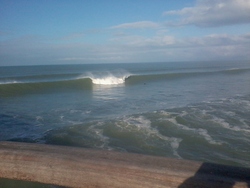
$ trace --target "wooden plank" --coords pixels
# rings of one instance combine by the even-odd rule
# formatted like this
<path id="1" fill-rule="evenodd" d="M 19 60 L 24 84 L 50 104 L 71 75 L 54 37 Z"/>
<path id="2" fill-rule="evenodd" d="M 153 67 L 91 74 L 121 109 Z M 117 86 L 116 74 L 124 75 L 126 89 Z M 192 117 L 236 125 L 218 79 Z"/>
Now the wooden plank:
<path id="1" fill-rule="evenodd" d="M 100 150 L 78 148 L 72 147 L 56 146 L 41 144 L 20 143 L 10 142 L 0 142 L 0 178 L 6 178 L 20 180 L 30 181 L 63 186 L 70 187 L 133 187 L 137 188 L 141 187 L 145 188 L 150 187 L 177 187 L 181 188 L 190 187 L 241 187 L 250 188 L 250 168 L 233 167 L 229 166 L 198 162 L 143 155 Z"/>

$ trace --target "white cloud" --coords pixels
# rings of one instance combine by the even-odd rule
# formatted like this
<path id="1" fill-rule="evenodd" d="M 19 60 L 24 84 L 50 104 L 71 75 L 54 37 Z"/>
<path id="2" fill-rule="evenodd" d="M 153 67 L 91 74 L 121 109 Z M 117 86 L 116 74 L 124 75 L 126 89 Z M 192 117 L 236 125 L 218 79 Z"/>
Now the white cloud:
<path id="1" fill-rule="evenodd" d="M 132 47 L 148 47 L 148 46 L 158 48 L 166 47 L 169 48 L 182 48 L 193 47 L 191 48 L 200 47 L 218 46 L 239 45 L 250 45 L 250 33 L 248 34 L 240 35 L 218 34 L 213 34 L 201 37 L 197 37 L 177 38 L 176 37 L 169 35 L 158 35 L 151 37 L 145 37 L 133 35 L 127 36 L 114 37 L 111 42 L 115 42 L 117 44 L 121 44 L 126 45 Z"/>
<path id="2" fill-rule="evenodd" d="M 176 22 L 168 22 L 167 25 L 187 25 L 192 24 L 201 27 L 213 27 L 238 24 L 250 23 L 250 0 L 198 0 L 196 6 L 192 7 L 187 7 L 180 10 L 167 11 L 163 13 L 165 16 L 170 15 L 178 15 L 182 18 Z"/>
<path id="3" fill-rule="evenodd" d="M 79 57 L 71 57 L 59 58 L 58 61 L 69 61 L 67 62 L 76 61 L 85 61 L 83 62 L 90 61 L 107 61 L 107 62 L 116 60 L 120 60 L 122 59 L 121 56 L 117 55 L 118 56 L 98 56 L 94 55 L 96 56 L 91 55 L 93 56 Z"/>
<path id="4" fill-rule="evenodd" d="M 141 48 L 149 46 L 153 46 L 157 47 L 162 46 L 165 44 L 171 44 L 174 39 L 172 36 L 164 36 L 160 37 L 160 36 L 149 37 L 145 37 L 137 35 L 126 35 L 128 36 L 114 37 L 115 38 L 111 39 L 111 42 L 115 43 L 117 45 L 123 45 L 128 47 L 137 48 Z"/>
<path id="5" fill-rule="evenodd" d="M 250 34 L 241 35 L 237 35 L 219 34 L 213 34 L 202 37 L 197 37 L 187 38 L 184 42 L 190 46 L 198 46 L 202 47 L 206 46 L 207 47 L 219 46 L 223 46 L 242 45 L 250 45 L 250 37 L 248 40 L 247 36 Z"/>
<path id="6" fill-rule="evenodd" d="M 116 35 L 110 40 L 103 44 L 89 44 L 76 42 L 54 43 L 50 43 L 48 39 L 43 38 L 25 37 L 10 41 L 1 42 L 0 49 L 0 58 L 3 63 L 10 62 L 13 64 L 17 64 L 21 61 L 27 64 L 38 63 L 36 64 L 65 63 L 90 63 L 133 62 L 166 61 L 182 61 L 205 60 L 226 60 L 235 59 L 242 60 L 249 59 L 250 39 L 250 32 L 242 35 L 218 34 L 212 34 L 201 37 L 181 37 L 181 38 L 170 35 L 165 31 L 160 32 L 155 32 L 155 36 L 148 37 L 136 35 Z"/>
<path id="7" fill-rule="evenodd" d="M 158 28 L 159 26 L 159 24 L 154 22 L 148 21 L 142 21 L 138 22 L 126 23 L 110 27 L 112 28 L 110 29 L 141 29 Z"/>
<path id="8" fill-rule="evenodd" d="M 111 41 L 115 42 L 116 48 L 116 52 L 120 52 L 122 51 L 126 53 L 126 57 L 131 57 L 132 53 L 134 59 L 142 59 L 141 61 L 146 59 L 151 60 L 160 61 L 169 60 L 167 61 L 204 60 L 228 60 L 233 59 L 244 60 L 249 59 L 248 52 L 250 48 L 250 33 L 241 35 L 217 34 L 213 34 L 201 37 L 195 37 L 177 38 L 173 36 L 169 35 L 158 35 L 151 37 L 145 37 L 132 35 L 123 37 L 116 37 Z"/>

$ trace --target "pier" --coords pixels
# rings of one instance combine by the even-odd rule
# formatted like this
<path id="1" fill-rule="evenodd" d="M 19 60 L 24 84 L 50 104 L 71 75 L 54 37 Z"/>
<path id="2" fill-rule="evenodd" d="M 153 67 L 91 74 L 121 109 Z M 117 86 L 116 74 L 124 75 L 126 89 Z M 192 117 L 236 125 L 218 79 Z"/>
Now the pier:
<path id="1" fill-rule="evenodd" d="M 0 178 L 4 178 L 18 180 L 29 181 L 75 188 L 88 187 L 110 187 L 114 188 L 118 187 L 141 188 L 170 188 L 175 187 L 180 188 L 195 187 L 214 188 L 218 187 L 229 188 L 233 187 L 250 188 L 250 169 L 246 168 L 199 162 L 144 155 L 139 154 L 123 153 L 111 151 L 90 149 L 72 147 L 25 143 L 9 142 L 0 142 Z"/>

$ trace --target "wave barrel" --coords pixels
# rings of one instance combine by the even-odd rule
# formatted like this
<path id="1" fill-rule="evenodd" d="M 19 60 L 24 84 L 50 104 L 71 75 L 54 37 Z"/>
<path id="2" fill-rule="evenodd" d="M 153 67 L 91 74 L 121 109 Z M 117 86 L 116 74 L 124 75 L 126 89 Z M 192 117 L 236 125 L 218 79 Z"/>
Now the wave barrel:
<path id="1" fill-rule="evenodd" d="M 39 144 L 18 143 L 10 142 L 0 142 L 0 177 L 3 178 L 30 181 L 63 186 L 70 187 L 145 187 L 177 187 L 181 188 L 188 187 L 250 187 L 250 169 L 220 165 L 209 163 L 196 162 L 184 160 L 172 159 L 161 157 L 149 156 L 137 154 L 121 153 L 110 151 L 105 151 L 59 146 L 55 146 Z"/>

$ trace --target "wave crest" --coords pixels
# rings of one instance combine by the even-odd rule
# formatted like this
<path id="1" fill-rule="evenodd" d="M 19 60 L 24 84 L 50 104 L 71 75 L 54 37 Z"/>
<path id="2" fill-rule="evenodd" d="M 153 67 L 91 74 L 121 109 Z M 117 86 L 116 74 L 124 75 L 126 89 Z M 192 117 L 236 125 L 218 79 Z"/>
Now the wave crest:
<path id="1" fill-rule="evenodd" d="M 130 74 L 126 72 L 118 72 L 114 73 L 107 72 L 93 75 L 95 74 L 89 73 L 88 76 L 92 81 L 93 84 L 100 85 L 115 85 L 124 84 L 126 79 L 130 76 Z"/>
<path id="2" fill-rule="evenodd" d="M 99 78 L 92 78 L 91 77 L 92 83 L 100 85 L 114 85 L 123 84 L 125 82 L 125 78 L 121 78 L 113 76 L 107 76 L 109 77 Z"/>

